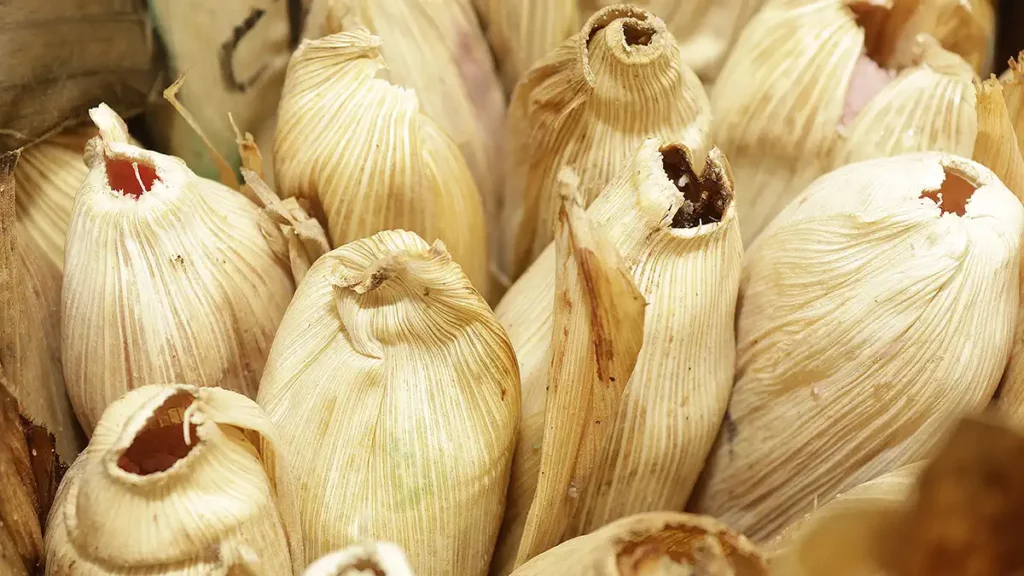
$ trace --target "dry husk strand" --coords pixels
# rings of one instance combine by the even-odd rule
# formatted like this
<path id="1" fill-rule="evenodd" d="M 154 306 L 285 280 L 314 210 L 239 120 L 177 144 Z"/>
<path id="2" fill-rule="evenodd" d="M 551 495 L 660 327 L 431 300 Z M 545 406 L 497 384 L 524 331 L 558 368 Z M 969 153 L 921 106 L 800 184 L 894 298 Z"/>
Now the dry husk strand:
<path id="1" fill-rule="evenodd" d="M 682 509 L 721 423 L 732 384 L 735 348 L 732 328 L 742 255 L 738 219 L 732 203 L 733 187 L 726 160 L 716 148 L 709 153 L 703 171 L 698 174 L 694 157 L 683 143 L 652 140 L 645 141 L 587 212 L 595 227 L 604 230 L 646 303 L 642 348 L 586 482 L 573 488 L 579 500 L 560 539 L 588 532 L 621 517 L 644 511 Z M 552 339 L 561 336 L 554 331 L 556 289 L 555 248 L 551 246 L 512 288 L 497 308 L 498 317 L 508 331 L 519 362 L 523 388 L 523 412 L 505 518 L 492 572 L 507 575 L 515 563 L 529 508 L 537 490 L 548 401 L 548 386 L 552 381 Z M 592 341 L 592 331 L 574 329 L 569 337 Z M 572 306 L 611 307 L 607 302 L 571 302 Z"/>
<path id="2" fill-rule="evenodd" d="M 334 550 L 368 540 L 388 538 L 406 549 L 410 565 L 419 576 L 457 574 L 470 576 L 485 574 L 501 520 L 520 409 L 519 377 L 512 346 L 491 310 L 439 241 L 431 246 L 409 231 L 385 231 L 340 247 L 318 259 L 301 284 L 275 338 L 258 397 L 283 437 L 300 489 L 295 496 L 300 512 L 308 562 Z"/>
<path id="3" fill-rule="evenodd" d="M 254 397 L 274 333 L 294 291 L 293 260 L 287 246 L 272 241 L 275 225 L 272 206 L 257 204 L 241 193 L 216 182 L 197 177 L 178 159 L 130 145 L 123 121 L 103 105 L 91 112 L 101 134 L 91 142 L 85 158 L 91 169 L 78 194 L 67 239 L 62 314 L 62 352 L 69 394 L 80 423 L 89 434 L 106 406 L 126 391 L 145 384 L 184 380 L 203 386 L 218 386 Z"/>
<path id="4" fill-rule="evenodd" d="M 409 567 L 404 553 L 400 547 L 392 543 L 384 542 L 370 542 L 356 545 L 325 555 L 308 566 L 302 576 L 415 576 Z"/>
<path id="5" fill-rule="evenodd" d="M 242 574 L 273 576 L 296 573 L 302 570 L 302 547 L 289 512 L 294 511 L 284 499 L 285 464 L 269 420 L 256 403 L 242 395 L 222 389 L 173 384 L 138 387 L 108 406 L 97 424 L 88 448 L 68 471 L 47 522 L 46 551 L 46 575 L 71 576 Z M 271 456 L 278 467 L 269 478 L 265 469 Z"/>
<path id="6" fill-rule="evenodd" d="M 973 82 L 976 70 L 962 56 L 977 64 L 976 55 L 986 53 L 992 10 L 981 0 L 978 7 L 954 0 L 779 0 L 766 5 L 744 29 L 710 96 L 716 116 L 715 140 L 731 160 L 739 190 L 745 246 L 749 244 L 780 211 L 816 177 L 842 165 L 865 159 L 929 150 L 941 151 L 970 157 L 977 131 Z"/>
<path id="7" fill-rule="evenodd" d="M 1012 344 L 1019 294 L 1019 257 L 1024 213 L 1021 204 L 993 173 L 974 161 L 942 153 L 921 153 L 848 165 L 817 180 L 779 216 L 749 250 L 745 260 L 737 320 L 737 370 L 729 413 L 705 472 L 705 484 L 695 500 L 696 510 L 722 519 L 756 540 L 769 539 L 790 523 L 845 490 L 926 456 L 934 447 L 940 430 L 957 414 L 982 409 L 994 394 Z"/>
<path id="8" fill-rule="evenodd" d="M 578 30 L 579 25 L 599 10 L 618 3 L 613 0 L 474 0 L 491 42 L 507 91 L 511 92 L 515 85 L 529 69 Z M 669 30 L 678 40 L 682 62 L 706 82 L 713 82 L 739 32 L 760 7 L 764 0 L 708 0 L 680 2 L 676 0 L 638 0 L 632 3 L 663 18 Z"/>
<path id="9" fill-rule="evenodd" d="M 496 73 L 488 45 L 469 0 L 317 0 L 307 21 L 305 35 L 312 37 L 346 31 L 355 31 L 364 26 L 381 39 L 380 53 L 387 65 L 386 76 L 391 82 L 414 90 L 424 114 L 435 121 L 457 145 L 471 171 L 482 198 L 486 214 L 490 253 L 496 255 L 503 184 L 505 97 Z"/>
<path id="10" fill-rule="evenodd" d="M 650 512 L 620 519 L 589 534 L 572 539 L 538 556 L 515 571 L 512 576 L 548 576 L 552 574 L 572 576 L 768 576 L 768 569 L 759 551 L 743 536 L 732 531 L 725 525 L 711 518 L 672 512 Z"/>
<path id="11" fill-rule="evenodd" d="M 386 229 L 403 228 L 428 238 L 441 238 L 479 291 L 487 295 L 489 280 L 486 227 L 482 200 L 458 147 L 435 122 L 420 111 L 417 94 L 377 76 L 386 65 L 381 55 L 382 40 L 363 29 L 304 41 L 292 56 L 279 111 L 274 160 L 281 195 L 307 198 L 327 228 L 332 245 L 336 247 Z"/>
<path id="12" fill-rule="evenodd" d="M 514 281 L 550 243 L 557 199 L 556 178 L 564 167 L 579 168 L 585 205 L 589 204 L 616 175 L 646 137 L 658 137 L 685 144 L 697 158 L 704 158 L 710 127 L 710 111 L 706 95 L 696 75 L 681 63 L 677 44 L 660 19 L 641 8 L 619 5 L 596 12 L 578 32 L 532 68 L 513 93 L 509 114 L 509 147 L 510 159 L 505 215 L 507 260 Z"/>

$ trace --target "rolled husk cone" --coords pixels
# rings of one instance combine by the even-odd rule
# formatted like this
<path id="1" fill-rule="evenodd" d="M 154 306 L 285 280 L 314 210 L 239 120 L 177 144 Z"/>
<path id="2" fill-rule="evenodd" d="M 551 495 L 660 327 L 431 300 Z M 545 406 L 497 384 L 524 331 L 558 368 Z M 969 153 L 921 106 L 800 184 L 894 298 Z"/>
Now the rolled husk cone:
<path id="1" fill-rule="evenodd" d="M 579 487 L 577 508 L 563 538 L 586 533 L 620 517 L 645 511 L 682 509 L 719 428 L 732 385 L 735 348 L 733 322 L 742 255 L 737 216 L 732 203 L 733 187 L 726 160 L 716 148 L 710 152 L 699 177 L 694 158 L 684 144 L 652 139 L 644 142 L 587 212 L 596 227 L 604 229 L 647 303 L 643 345 L 610 430 L 606 435 L 586 486 Z M 510 290 L 496 310 L 515 348 L 523 380 L 523 410 L 505 519 L 492 573 L 507 574 L 513 566 L 528 511 L 537 486 L 551 364 L 551 345 L 555 294 L 554 250 L 552 246 Z"/>
<path id="2" fill-rule="evenodd" d="M 88 448 L 68 471 L 47 522 L 46 574 L 50 576 L 78 575 L 245 574 L 273 576 L 300 572 L 303 565 L 292 560 L 302 556 L 302 541 L 288 533 L 295 528 L 286 511 L 290 509 L 282 494 L 287 481 L 283 460 L 272 425 L 256 403 L 239 394 L 221 389 L 174 384 L 146 386 L 133 390 L 109 406 L 98 423 Z M 281 467 L 268 477 L 267 462 L 271 460 Z"/>
<path id="3" fill-rule="evenodd" d="M 778 538 L 764 549 L 775 576 L 817 576 L 821 575 L 888 574 L 893 554 L 897 552 L 898 524 L 909 510 L 912 491 L 923 464 L 911 464 L 860 485 L 840 495 L 787 528 Z"/>
<path id="4" fill-rule="evenodd" d="M 469 0 L 396 0 L 389 2 L 370 0 L 319 0 L 314 2 L 305 33 L 311 37 L 346 31 L 355 31 L 364 26 L 381 39 L 380 53 L 387 64 L 387 76 L 394 84 L 414 89 L 424 114 L 435 121 L 457 145 L 472 173 L 483 200 L 490 238 L 490 253 L 497 253 L 501 195 L 503 185 L 505 97 L 496 73 L 488 45 Z"/>
<path id="5" fill-rule="evenodd" d="M 739 209 L 743 216 L 744 243 L 748 246 L 778 213 L 816 177 L 845 164 L 864 159 L 933 150 L 969 157 L 977 132 L 973 85 L 974 71 L 957 53 L 969 56 L 984 49 L 987 41 L 975 13 L 962 2 L 944 0 L 919 4 L 914 0 L 779 0 L 764 7 L 745 28 L 717 80 L 710 98 L 716 115 L 715 140 L 731 160 L 739 191 Z"/>
<path id="6" fill-rule="evenodd" d="M 92 113 L 102 136 L 91 141 L 85 158 L 91 169 L 77 197 L 67 241 L 62 314 L 62 354 L 70 399 L 81 424 L 89 434 L 107 405 L 126 391 L 142 385 L 178 380 L 202 386 L 218 386 L 255 397 L 271 341 L 295 288 L 289 247 L 272 234 L 281 230 L 270 209 L 223 185 L 197 177 L 178 159 L 129 145 L 122 120 L 102 105 Z"/>
<path id="7" fill-rule="evenodd" d="M 236 171 L 241 161 L 235 143 L 234 133 L 227 117 L 230 112 L 240 129 L 259 135 L 269 132 L 272 138 L 274 116 L 281 94 L 285 73 L 293 42 L 288 3 L 275 0 L 151 0 L 148 5 L 154 29 L 166 50 L 170 76 L 175 78 L 188 71 L 190 82 L 181 89 L 180 100 L 193 110 L 214 148 Z M 183 118 L 163 101 L 154 101 L 149 112 L 151 131 L 159 150 L 183 159 L 192 170 L 202 177 L 217 178 L 220 170 L 216 158 Z M 272 183 L 274 178 L 268 173 L 263 178 Z"/>
<path id="8" fill-rule="evenodd" d="M 519 378 L 513 350 L 498 320 L 439 241 L 431 247 L 410 231 L 386 231 L 341 247 L 319 258 L 302 282 L 277 334 L 260 388 L 259 400 L 281 433 L 300 489 L 295 496 L 300 512 L 308 562 L 337 549 L 368 540 L 389 538 L 407 551 L 410 566 L 421 576 L 449 574 L 480 575 L 486 572 L 502 515 L 520 408 Z"/>
<path id="9" fill-rule="evenodd" d="M 328 231 L 332 245 L 336 247 L 383 230 L 399 228 L 411 230 L 424 237 L 442 239 L 477 288 L 486 295 L 489 282 L 486 228 L 482 200 L 458 148 L 437 124 L 420 111 L 416 93 L 374 76 L 386 66 L 381 54 L 381 39 L 364 29 L 304 41 L 292 56 L 279 111 L 274 160 L 280 194 L 308 199 Z"/>
<path id="10" fill-rule="evenodd" d="M 413 572 L 409 567 L 404 553 L 400 547 L 392 543 L 382 542 L 374 542 L 356 545 L 328 554 L 309 565 L 302 576 L 357 576 L 369 574 L 376 576 L 413 576 Z"/>
<path id="11" fill-rule="evenodd" d="M 534 66 L 515 89 L 509 111 L 509 168 L 505 218 L 509 267 L 513 280 L 523 273 L 551 241 L 557 176 L 565 166 L 580 169 L 580 185 L 587 206 L 622 168 L 646 137 L 658 137 L 685 144 L 697 158 L 704 158 L 710 126 L 710 107 L 698 77 L 680 62 L 678 45 L 661 20 L 649 12 L 621 4 L 597 12 L 588 20 L 583 29 Z"/>
<path id="12" fill-rule="evenodd" d="M 620 519 L 591 533 L 570 540 L 538 556 L 515 571 L 513 576 L 544 576 L 555 574 L 566 576 L 676 576 L 699 574 L 711 576 L 768 576 L 768 569 L 760 552 L 744 537 L 713 518 L 673 512 L 649 512 Z"/>
<path id="13" fill-rule="evenodd" d="M 767 229 L 746 254 L 737 321 L 737 370 L 727 418 L 693 503 L 695 510 L 720 518 L 757 541 L 770 539 L 788 524 L 842 492 L 927 455 L 934 448 L 938 432 L 956 415 L 981 409 L 992 398 L 1008 356 L 1017 315 L 1020 248 L 1024 209 L 993 173 L 974 161 L 942 153 L 922 153 L 859 163 L 841 168 L 815 181 Z"/>

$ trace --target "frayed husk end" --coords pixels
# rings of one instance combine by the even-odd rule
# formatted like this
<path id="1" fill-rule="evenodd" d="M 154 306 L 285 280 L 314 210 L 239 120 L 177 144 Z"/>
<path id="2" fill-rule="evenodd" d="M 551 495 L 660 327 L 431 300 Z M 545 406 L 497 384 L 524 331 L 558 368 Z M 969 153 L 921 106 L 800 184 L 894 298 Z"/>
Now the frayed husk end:
<path id="1" fill-rule="evenodd" d="M 302 569 L 291 555 L 303 553 L 302 543 L 289 519 L 290 504 L 278 491 L 288 482 L 281 453 L 272 454 L 277 441 L 267 418 L 253 401 L 226 390 L 180 385 L 139 387 L 112 404 L 103 414 L 87 450 L 68 472 L 50 515 L 46 540 L 47 569 L 58 574 L 75 569 L 100 571 L 115 566 L 130 573 L 157 570 L 162 566 L 226 572 L 233 565 L 256 566 L 259 573 L 286 573 Z M 118 523 L 108 522 L 108 511 L 112 508 L 123 511 Z M 277 469 L 267 470 L 265 458 L 276 463 Z"/>
<path id="2" fill-rule="evenodd" d="M 375 576 L 414 576 L 402 548 L 392 543 L 384 542 L 375 542 L 353 546 L 324 556 L 309 565 L 302 576 L 358 576 L 371 573 Z"/>
<path id="3" fill-rule="evenodd" d="M 1008 112 L 1002 84 L 994 78 L 981 82 L 975 82 L 977 101 L 978 133 L 972 157 L 976 161 L 992 170 L 1019 199 L 1024 199 L 1024 159 L 1018 146 L 1016 133 Z"/>
<path id="4" fill-rule="evenodd" d="M 638 576 L 642 574 L 662 575 L 698 573 L 719 576 L 769 576 L 768 568 L 760 552 L 744 537 L 712 518 L 672 512 L 650 512 L 621 519 L 592 533 L 568 541 L 538 556 L 513 572 L 513 576 L 537 576 L 555 574 L 570 576 Z"/>

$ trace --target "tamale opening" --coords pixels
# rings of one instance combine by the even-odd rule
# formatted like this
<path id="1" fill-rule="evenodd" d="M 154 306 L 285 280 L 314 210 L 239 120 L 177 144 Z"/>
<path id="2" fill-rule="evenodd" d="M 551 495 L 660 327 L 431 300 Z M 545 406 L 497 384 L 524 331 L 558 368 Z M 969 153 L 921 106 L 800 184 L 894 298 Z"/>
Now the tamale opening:
<path id="1" fill-rule="evenodd" d="M 959 216 L 965 216 L 966 207 L 977 187 L 955 171 L 948 167 L 944 167 L 944 180 L 938 189 L 923 191 L 920 197 L 930 199 L 939 206 L 942 214 L 955 214 Z"/>
<path id="2" fill-rule="evenodd" d="M 642 574 L 652 573 L 651 568 L 670 564 L 693 567 L 696 573 L 724 573 L 721 568 L 730 568 L 738 576 L 753 576 L 763 574 L 754 562 L 733 548 L 717 534 L 709 532 L 702 528 L 683 524 L 670 524 L 655 533 L 631 535 L 616 543 L 617 550 L 616 561 L 619 573 L 623 576 L 638 576 Z"/>
<path id="3" fill-rule="evenodd" d="M 863 53 L 859 57 L 854 67 L 845 101 L 841 125 L 849 125 L 875 96 L 879 94 L 893 79 L 898 70 L 891 67 L 890 63 L 900 27 L 895 25 L 898 17 L 897 11 L 886 7 L 875 0 L 852 1 L 848 6 L 858 26 L 865 32 Z"/>
<path id="4" fill-rule="evenodd" d="M 186 410 L 194 400 L 194 396 L 186 391 L 180 391 L 165 400 L 153 413 L 118 460 L 118 466 L 126 472 L 143 476 L 165 471 L 184 458 L 194 449 L 198 441 L 196 425 L 188 422 L 188 441 L 186 441 L 184 423 Z"/>
<path id="5" fill-rule="evenodd" d="M 633 19 L 628 19 L 623 21 L 622 26 L 625 42 L 627 46 L 646 46 L 650 44 L 656 31 L 653 27 L 650 26 Z"/>
<path id="6" fill-rule="evenodd" d="M 732 192 L 716 179 L 698 177 L 682 148 L 677 145 L 669 145 L 661 148 L 662 166 L 668 178 L 684 196 L 683 204 L 673 216 L 672 228 L 693 228 L 701 225 L 720 222 L 732 199 Z"/>
<path id="7" fill-rule="evenodd" d="M 126 196 L 136 199 L 152 189 L 154 182 L 159 179 L 153 166 L 141 161 L 122 158 L 113 158 L 105 157 L 105 163 L 108 185 L 113 190 L 119 190 Z"/>

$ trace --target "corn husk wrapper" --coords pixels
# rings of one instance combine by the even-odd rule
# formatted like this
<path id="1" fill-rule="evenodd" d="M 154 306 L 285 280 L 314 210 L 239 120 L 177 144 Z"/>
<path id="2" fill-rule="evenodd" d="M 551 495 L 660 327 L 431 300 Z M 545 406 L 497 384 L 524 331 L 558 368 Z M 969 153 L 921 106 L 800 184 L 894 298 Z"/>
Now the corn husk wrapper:
<path id="1" fill-rule="evenodd" d="M 513 351 L 504 330 L 440 242 L 430 246 L 410 231 L 386 231 L 341 247 L 320 258 L 302 282 L 276 336 L 258 398 L 281 432 L 301 488 L 297 494 L 308 561 L 337 549 L 368 540 L 388 538 L 406 549 L 411 567 L 419 574 L 485 574 L 501 519 L 520 408 L 519 379 Z"/>
<path id="2" fill-rule="evenodd" d="M 62 314 L 62 355 L 71 403 L 86 432 L 90 433 L 103 409 L 123 393 L 140 385 L 178 380 L 230 389 L 254 397 L 274 333 L 295 289 L 288 243 L 274 242 L 275 221 L 270 208 L 256 204 L 237 191 L 194 175 L 181 160 L 127 144 L 123 121 L 102 105 L 92 113 L 102 136 L 92 141 L 85 157 L 91 170 L 77 197 L 67 241 Z"/>
<path id="3" fill-rule="evenodd" d="M 442 238 L 475 286 L 486 295 L 489 281 L 486 230 L 482 201 L 461 153 L 436 123 L 420 112 L 416 93 L 374 76 L 386 65 L 380 53 L 381 40 L 364 29 L 303 42 L 292 58 L 280 107 L 274 159 L 280 194 L 308 199 L 325 224 L 333 247 L 385 230 L 396 228 L 408 229 L 426 238 Z"/>
<path id="4" fill-rule="evenodd" d="M 673 512 L 650 512 L 620 519 L 589 534 L 572 539 L 538 556 L 515 571 L 514 576 L 562 574 L 566 576 L 674 576 L 705 574 L 709 576 L 768 576 L 768 570 L 760 552 L 743 536 L 713 518 Z"/>
<path id="5" fill-rule="evenodd" d="M 190 82 L 181 89 L 181 101 L 193 110 L 199 123 L 204 127 L 215 149 L 236 169 L 241 164 L 232 129 L 226 117 L 230 112 L 241 129 L 256 134 L 273 133 L 273 123 L 293 42 L 288 3 L 275 0 L 219 0 L 215 2 L 200 0 L 152 0 L 148 6 L 155 31 L 166 48 L 171 78 L 189 72 Z M 150 111 L 150 120 L 159 149 L 181 158 L 200 176 L 217 179 L 219 169 L 215 157 L 182 117 L 163 101 L 158 101 Z M 273 183 L 273 176 L 268 173 L 264 178 Z"/>
<path id="6" fill-rule="evenodd" d="M 888 574 L 898 531 L 897 526 L 909 509 L 909 499 L 922 465 L 913 463 L 851 489 L 787 528 L 780 537 L 765 548 L 774 575 L 778 576 L 857 575 Z"/>
<path id="7" fill-rule="evenodd" d="M 647 136 L 659 137 L 685 144 L 697 158 L 703 158 L 710 127 L 710 113 L 707 98 L 696 75 L 680 62 L 678 45 L 661 20 L 645 10 L 627 6 L 615 6 L 600 11 L 588 20 L 583 29 L 535 65 L 518 86 L 511 101 L 509 116 L 509 168 L 505 218 L 509 265 L 515 280 L 552 240 L 552 221 L 555 213 L 557 176 L 564 167 L 579 167 L 585 204 L 589 204 L 614 177 Z"/>
<path id="8" fill-rule="evenodd" d="M 644 511 L 682 509 L 719 428 L 731 387 L 735 351 L 732 324 L 742 256 L 736 212 L 732 206 L 732 184 L 725 158 L 715 149 L 709 154 L 704 171 L 698 178 L 693 158 L 683 144 L 673 143 L 660 148 L 660 140 L 647 140 L 588 211 L 589 218 L 609 236 L 647 303 L 643 342 L 637 362 L 587 484 L 577 489 L 579 502 L 563 538 L 589 532 L 617 518 Z M 523 411 L 505 520 L 496 553 L 494 573 L 506 574 L 511 570 L 537 484 L 552 356 L 555 252 L 552 246 L 510 290 L 497 309 L 499 319 L 508 330 L 523 374 Z M 708 203 L 694 203 L 705 192 Z M 681 192 L 674 182 L 686 184 Z"/>
<path id="9" fill-rule="evenodd" d="M 381 39 L 380 53 L 387 64 L 387 77 L 392 83 L 415 90 L 423 113 L 435 121 L 457 145 L 471 171 L 484 203 L 491 243 L 490 250 L 496 254 L 503 183 L 505 97 L 496 73 L 488 45 L 469 0 L 400 0 L 389 2 L 370 0 L 319 0 L 313 4 L 305 35 L 314 37 L 366 27 Z"/>
<path id="10" fill-rule="evenodd" d="M 369 574 L 375 576 L 413 576 L 413 572 L 409 567 L 404 553 L 399 546 L 388 542 L 374 542 L 356 545 L 328 554 L 309 565 L 303 574 L 307 576 L 357 576 Z"/>
<path id="11" fill-rule="evenodd" d="M 870 0 L 780 0 L 765 6 L 743 31 L 715 86 L 710 98 L 716 114 L 715 140 L 731 160 L 739 191 L 739 209 L 744 218 L 744 242 L 747 246 L 780 211 L 815 178 L 835 168 L 859 160 L 929 150 L 942 151 L 970 157 L 977 131 L 972 67 L 949 48 L 958 48 L 963 55 L 980 42 L 964 44 L 954 32 L 967 34 L 974 25 L 974 13 L 946 0 L 916 6 L 912 0 L 896 0 L 888 10 L 885 2 Z"/>
<path id="12" fill-rule="evenodd" d="M 119 399 L 105 411 L 86 450 L 67 473 L 49 517 L 46 541 L 46 575 L 201 574 L 226 574 L 280 575 L 300 571 L 302 564 L 292 562 L 292 554 L 302 556 L 301 540 L 289 536 L 290 522 L 283 493 L 286 477 L 276 435 L 266 416 L 252 400 L 224 389 L 176 385 L 142 386 Z M 278 483 L 270 480 L 264 463 L 272 458 L 281 468 L 272 473 Z"/>
<path id="13" fill-rule="evenodd" d="M 924 457 L 934 447 L 938 431 L 956 414 L 981 409 L 992 397 L 1008 355 L 1017 314 L 1022 211 L 1020 203 L 990 170 L 967 159 L 939 153 L 924 153 L 852 164 L 817 180 L 780 215 L 751 248 L 746 257 L 737 320 L 737 372 L 727 420 L 705 471 L 705 486 L 694 502 L 696 510 L 722 519 L 756 540 L 769 539 L 791 522 L 845 490 Z"/>

